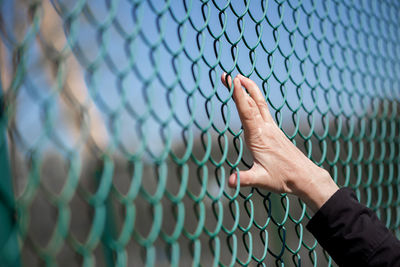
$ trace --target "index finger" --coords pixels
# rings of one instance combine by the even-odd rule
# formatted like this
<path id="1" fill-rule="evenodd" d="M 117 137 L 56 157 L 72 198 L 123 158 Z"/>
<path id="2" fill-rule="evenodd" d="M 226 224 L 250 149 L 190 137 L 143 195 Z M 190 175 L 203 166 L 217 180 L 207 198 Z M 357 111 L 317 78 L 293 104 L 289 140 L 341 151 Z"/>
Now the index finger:
<path id="1" fill-rule="evenodd" d="M 236 77 L 233 81 L 234 89 L 233 94 L 233 98 L 235 102 L 239 115 L 241 121 L 245 129 L 251 130 L 257 128 L 257 125 L 262 121 L 262 117 L 255 101 L 245 92 L 239 79 Z M 226 77 L 226 72 L 221 76 L 221 80 L 228 89 L 232 84 L 232 80 L 230 76 Z M 226 80 L 227 80 L 229 84 L 226 84 Z"/>
<path id="2" fill-rule="evenodd" d="M 244 76 L 239 74 L 237 77 L 239 78 L 241 83 L 247 90 L 250 94 L 251 97 L 253 98 L 257 105 L 264 120 L 264 121 L 269 122 L 273 121 L 271 114 L 270 114 L 268 106 L 264 97 L 260 90 L 255 82 L 248 78 Z"/>

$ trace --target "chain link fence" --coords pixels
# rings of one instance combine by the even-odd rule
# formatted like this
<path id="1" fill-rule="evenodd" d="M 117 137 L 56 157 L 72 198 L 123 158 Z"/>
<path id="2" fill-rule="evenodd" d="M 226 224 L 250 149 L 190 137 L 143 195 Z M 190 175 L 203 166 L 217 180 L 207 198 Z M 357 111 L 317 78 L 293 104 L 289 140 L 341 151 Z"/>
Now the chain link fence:
<path id="1" fill-rule="evenodd" d="M 0 62 L 2 111 L 0 153 L 1 178 L 0 187 L 0 265 L 5 266 L 179 266 L 235 266 L 239 265 L 286 266 L 335 266 L 334 262 L 304 227 L 312 215 L 303 202 L 290 195 L 272 193 L 254 188 L 227 188 L 229 173 L 251 166 L 252 160 L 245 146 L 240 122 L 232 97 L 232 90 L 225 89 L 218 78 L 224 71 L 232 75 L 239 73 L 251 78 L 260 86 L 276 121 L 287 137 L 317 164 L 328 170 L 337 184 L 353 188 L 361 202 L 371 207 L 393 232 L 400 239 L 399 147 L 400 121 L 399 103 L 400 95 L 400 4 L 396 1 L 319 1 L 315 0 L 267 1 L 184 0 L 178 1 L 145 0 L 0 1 Z"/>

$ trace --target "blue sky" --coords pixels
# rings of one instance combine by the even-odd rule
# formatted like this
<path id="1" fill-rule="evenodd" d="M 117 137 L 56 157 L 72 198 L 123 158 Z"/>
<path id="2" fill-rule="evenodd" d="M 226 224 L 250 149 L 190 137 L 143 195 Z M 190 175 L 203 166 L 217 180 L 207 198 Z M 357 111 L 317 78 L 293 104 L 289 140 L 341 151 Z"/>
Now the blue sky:
<path id="1" fill-rule="evenodd" d="M 300 120 L 306 122 L 306 114 L 312 112 L 316 119 L 316 125 L 320 125 L 321 112 L 331 114 L 361 116 L 374 96 L 399 99 L 399 92 L 391 93 L 392 86 L 398 85 L 398 79 L 394 76 L 400 65 L 391 63 L 399 54 L 391 53 L 400 50 L 390 41 L 396 30 L 389 25 L 385 30 L 375 17 L 368 18 L 368 12 L 389 12 L 388 19 L 393 19 L 389 6 L 380 7 L 355 1 L 354 7 L 328 2 L 316 1 L 314 8 L 311 1 L 288 1 L 279 6 L 275 1 L 266 1 L 267 7 L 265 15 L 259 1 L 251 1 L 247 8 L 242 1 L 232 1 L 221 16 L 218 9 L 225 9 L 226 1 L 209 1 L 203 7 L 200 1 L 186 1 L 186 11 L 183 4 L 166 4 L 161 1 L 110 1 L 110 6 L 105 1 L 87 2 L 88 9 L 84 9 L 75 16 L 70 16 L 82 1 L 54 1 L 53 6 L 59 8 L 60 21 L 65 22 L 72 17 L 72 28 L 77 31 L 72 35 L 67 35 L 70 42 L 76 37 L 74 55 L 79 61 L 86 80 L 86 85 L 97 107 L 101 111 L 109 130 L 115 126 L 121 133 L 120 140 L 133 152 L 143 137 L 137 131 L 140 127 L 148 140 L 148 147 L 157 154 L 164 145 L 159 134 L 160 128 L 174 142 L 180 142 L 182 129 L 186 124 L 194 135 L 201 133 L 197 126 L 207 127 L 212 116 L 215 129 L 221 130 L 225 128 L 221 112 L 221 102 L 228 99 L 229 93 L 218 80 L 224 69 L 236 75 L 239 69 L 258 83 L 268 97 L 272 113 L 281 108 L 280 120 L 289 135 L 293 125 L 291 108 L 296 110 Z M 43 54 L 34 40 L 27 49 L 27 74 L 18 94 L 17 122 L 28 146 L 34 145 L 45 129 L 43 114 L 51 114 L 52 131 L 57 132 L 67 147 L 71 143 L 65 129 L 66 125 L 58 106 L 58 100 L 53 94 L 54 83 L 43 72 L 40 61 Z M 1 12 L 9 33 L 13 32 L 19 17 L 12 1 L 3 1 Z M 233 103 L 230 99 L 224 115 L 230 114 L 229 126 L 236 132 L 240 129 L 240 123 Z M 372 38 L 363 30 L 368 27 L 372 34 L 389 39 L 386 43 Z M 24 35 L 20 34 L 6 47 L 10 52 Z M 43 105 L 49 97 L 55 102 L 48 111 L 43 112 Z M 238 15 L 242 17 L 239 23 L 245 30 L 242 38 L 238 26 Z M 146 123 L 137 123 L 144 115 Z M 365 13 L 357 13 L 356 8 L 364 9 Z M 326 100 L 324 94 L 330 98 L 330 104 Z M 313 109 L 316 102 L 319 111 Z M 255 20 L 261 21 L 257 27 Z M 250 57 L 256 62 L 251 64 Z M 124 103 L 130 107 L 124 109 Z"/>

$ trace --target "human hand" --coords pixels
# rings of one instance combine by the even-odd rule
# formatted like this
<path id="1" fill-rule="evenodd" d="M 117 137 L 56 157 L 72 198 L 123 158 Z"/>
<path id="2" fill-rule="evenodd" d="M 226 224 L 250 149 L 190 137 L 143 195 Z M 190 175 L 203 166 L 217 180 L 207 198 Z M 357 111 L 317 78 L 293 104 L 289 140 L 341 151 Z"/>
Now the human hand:
<path id="1" fill-rule="evenodd" d="M 309 159 L 287 138 L 274 121 L 270 113 L 264 97 L 256 84 L 251 80 L 239 74 L 233 81 L 233 97 L 243 126 L 245 142 L 252 155 L 254 163 L 251 169 L 232 174 L 229 178 L 229 186 L 236 187 L 238 179 L 240 182 L 240 186 L 251 186 L 260 187 L 278 193 L 289 193 L 297 195 L 309 206 L 315 211 L 319 209 L 338 189 L 337 185 L 334 182 L 327 171 L 317 166 Z M 231 88 L 232 78 L 224 73 L 221 77 L 221 80 L 227 88 Z M 242 86 L 246 88 L 249 94 L 244 91 Z"/>

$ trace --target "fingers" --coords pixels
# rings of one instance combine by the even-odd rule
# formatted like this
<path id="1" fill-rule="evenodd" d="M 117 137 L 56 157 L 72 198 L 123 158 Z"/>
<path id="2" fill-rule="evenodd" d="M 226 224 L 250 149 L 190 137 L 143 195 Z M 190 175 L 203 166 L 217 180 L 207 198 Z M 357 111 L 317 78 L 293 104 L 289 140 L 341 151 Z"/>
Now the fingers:
<path id="1" fill-rule="evenodd" d="M 268 173 L 264 167 L 258 163 L 254 162 L 252 167 L 245 171 L 239 171 L 239 176 L 238 173 L 233 173 L 229 178 L 228 182 L 228 186 L 233 187 L 237 187 L 237 182 L 239 179 L 241 187 L 249 187 L 247 186 L 265 188 L 270 190 L 276 187 L 276 179 L 271 179 Z M 274 191 L 279 191 L 278 189 Z"/>
<path id="2" fill-rule="evenodd" d="M 240 83 L 240 86 L 236 87 L 241 89 L 241 86 L 245 87 L 250 94 L 250 96 L 255 102 L 262 117 L 264 121 L 269 122 L 273 122 L 273 119 L 269 111 L 269 109 L 264 97 L 260 90 L 254 81 L 244 76 L 239 74 L 234 80 L 234 84 L 236 79 L 238 79 Z M 248 96 L 243 90 L 234 90 L 233 97 L 239 110 L 242 106 L 238 106 L 241 104 L 237 102 L 243 99 L 242 103 L 244 104 L 245 101 Z M 232 84 L 232 80 L 230 76 L 225 73 L 221 77 L 222 83 L 228 88 L 230 88 Z M 247 102 L 251 104 L 251 102 L 247 98 Z"/>
<path id="3" fill-rule="evenodd" d="M 239 115 L 241 121 L 245 129 L 251 132 L 257 129 L 259 123 L 262 122 L 262 117 L 258 108 L 255 102 L 244 90 L 240 82 L 239 78 L 236 77 L 233 81 L 234 88 L 233 91 L 233 98 L 235 102 Z M 224 73 L 221 78 L 222 82 L 229 88 L 232 83 L 232 79 Z"/>
<path id="4" fill-rule="evenodd" d="M 244 99 L 247 95 L 243 90 L 241 87 L 240 81 L 236 76 L 235 79 L 233 81 L 234 84 L 233 97 L 235 101 L 235 102 L 240 101 L 244 102 L 243 101 L 243 97 Z M 226 74 L 227 73 L 223 73 L 221 77 L 221 81 L 229 90 L 232 85 L 232 80 L 231 76 Z M 235 104 L 238 105 L 238 103 Z"/>
<path id="5" fill-rule="evenodd" d="M 263 95 L 258 87 L 255 82 L 250 79 L 239 74 L 238 76 L 237 76 L 240 81 L 241 85 L 245 87 L 250 94 L 251 97 L 253 98 L 257 105 L 259 109 L 264 121 L 269 122 L 273 121 L 272 117 L 269 111 L 268 106 Z"/>
<path id="6" fill-rule="evenodd" d="M 234 86 L 233 96 L 236 104 L 240 112 L 244 113 L 245 112 L 248 110 L 248 107 L 246 99 L 248 98 L 248 96 L 244 90 L 243 90 L 239 79 L 237 77 L 233 80 Z"/>
<path id="7" fill-rule="evenodd" d="M 232 187 L 236 187 L 237 185 L 237 181 L 240 180 L 240 185 L 241 187 L 248 186 L 253 186 L 254 184 L 253 180 L 254 176 L 253 170 L 251 169 L 244 171 L 240 171 L 238 176 L 238 173 L 233 173 L 229 178 L 228 182 L 228 186 Z"/>
<path id="8" fill-rule="evenodd" d="M 240 81 L 236 76 L 233 81 L 234 85 L 233 96 L 234 100 L 236 103 L 236 105 L 241 105 L 237 102 L 241 102 L 239 103 L 244 104 L 245 100 L 248 95 L 244 92 L 240 83 Z M 231 76 L 226 74 L 227 73 L 223 73 L 221 77 L 221 80 L 225 86 L 226 86 L 229 90 L 232 85 L 232 80 Z M 242 104 L 242 109 L 244 110 L 245 107 Z"/>
<path id="9" fill-rule="evenodd" d="M 230 89 L 232 82 L 231 76 L 226 74 L 227 73 L 223 73 L 221 76 L 221 80 L 222 82 L 225 86 L 226 87 L 229 89 Z M 228 85 L 227 83 L 228 81 Z"/>

